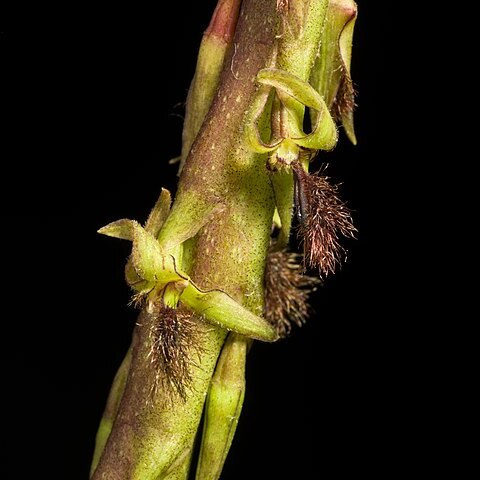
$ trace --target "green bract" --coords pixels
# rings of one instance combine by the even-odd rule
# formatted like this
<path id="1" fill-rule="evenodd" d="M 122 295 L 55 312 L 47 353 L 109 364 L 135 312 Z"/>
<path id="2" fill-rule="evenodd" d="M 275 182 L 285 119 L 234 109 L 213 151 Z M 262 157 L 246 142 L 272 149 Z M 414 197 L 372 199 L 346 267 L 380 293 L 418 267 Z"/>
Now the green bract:
<path id="1" fill-rule="evenodd" d="M 354 99 L 354 90 L 350 73 L 352 42 L 355 23 L 357 16 L 357 4 L 352 0 L 330 0 L 325 25 L 320 44 L 320 51 L 310 77 L 310 81 L 313 86 L 323 97 L 329 109 L 333 110 L 334 115 L 343 125 L 345 132 L 352 143 L 356 144 L 353 119 Z M 315 122 L 317 113 L 312 111 L 312 121 Z"/>

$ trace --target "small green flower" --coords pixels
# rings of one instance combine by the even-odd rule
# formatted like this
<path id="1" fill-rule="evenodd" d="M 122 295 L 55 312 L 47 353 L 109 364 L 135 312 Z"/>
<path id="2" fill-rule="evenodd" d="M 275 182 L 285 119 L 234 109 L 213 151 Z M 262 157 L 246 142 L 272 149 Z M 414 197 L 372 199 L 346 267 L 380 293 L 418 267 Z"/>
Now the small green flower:
<path id="1" fill-rule="evenodd" d="M 153 309 L 159 297 L 165 297 L 165 292 L 172 298 L 173 293 L 176 297 L 167 304 L 176 306 L 179 301 L 209 323 L 255 339 L 272 342 L 277 339 L 276 331 L 266 320 L 254 314 L 221 290 L 211 290 L 205 291 L 195 284 L 187 274 L 180 269 L 182 250 L 182 242 L 167 234 L 170 244 L 174 246 L 170 251 L 165 250 L 149 230 L 157 230 L 160 223 L 163 225 L 158 235 L 162 239 L 162 232 L 168 224 L 162 217 L 161 211 L 165 212 L 169 195 L 162 194 L 149 218 L 154 219 L 143 228 L 137 221 L 126 219 L 118 220 L 100 229 L 99 233 L 113 237 L 133 241 L 132 252 L 126 271 L 127 282 L 137 292 L 134 298 L 135 303 L 145 299 L 147 309 Z M 196 234 L 198 230 L 191 230 L 191 223 L 180 226 L 189 233 L 183 241 Z M 198 222 L 201 227 L 206 222 Z M 172 230 L 178 232 L 174 225 Z"/>
<path id="2" fill-rule="evenodd" d="M 289 166 L 299 158 L 301 148 L 309 150 L 331 150 L 336 144 L 338 136 L 334 121 L 322 96 L 309 84 L 291 73 L 273 68 L 260 70 L 257 76 L 257 81 L 270 89 L 266 89 L 263 97 L 264 103 L 259 105 L 249 113 L 251 117 L 246 121 L 245 134 L 249 147 L 257 153 L 270 153 L 268 164 L 271 169 L 277 168 L 277 164 Z M 280 104 L 279 109 L 280 123 L 269 142 L 264 141 L 258 127 L 258 120 L 267 104 L 267 99 L 270 92 L 272 88 Z M 303 128 L 305 106 L 317 112 L 316 123 L 310 133 L 304 133 Z"/>

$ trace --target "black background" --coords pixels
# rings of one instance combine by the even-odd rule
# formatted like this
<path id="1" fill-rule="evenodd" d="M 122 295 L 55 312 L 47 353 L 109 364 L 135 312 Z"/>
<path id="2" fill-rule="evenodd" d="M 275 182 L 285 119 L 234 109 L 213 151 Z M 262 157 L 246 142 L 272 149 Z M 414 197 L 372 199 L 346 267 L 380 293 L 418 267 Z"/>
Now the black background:
<path id="1" fill-rule="evenodd" d="M 2 135 L 3 277 L 5 394 L 14 423 L 10 433 L 8 461 L 25 479 L 34 473 L 60 479 L 87 479 L 96 430 L 113 377 L 127 349 L 137 312 L 127 305 L 130 293 L 123 280 L 123 268 L 130 244 L 100 236 L 96 229 L 123 216 L 144 222 L 162 186 L 175 191 L 177 166 L 167 163 L 180 152 L 183 106 L 194 69 L 197 49 L 216 2 L 211 0 L 187 5 L 175 1 L 168 10 L 116 5 L 113 9 L 86 7 L 21 12 L 2 28 Z M 378 458 L 393 459 L 398 453 L 395 431 L 402 430 L 410 400 L 401 393 L 402 324 L 390 318 L 401 306 L 401 299 L 391 297 L 397 282 L 397 243 L 389 227 L 390 203 L 389 189 L 397 175 L 388 156 L 402 149 L 392 139 L 392 126 L 385 113 L 393 87 L 389 69 L 386 11 L 361 0 L 355 36 L 352 71 L 358 93 L 356 119 L 358 146 L 352 147 L 343 135 L 335 151 L 321 156 L 353 211 L 359 239 L 349 242 L 349 262 L 312 297 L 316 315 L 286 340 L 270 346 L 256 342 L 249 355 L 247 367 L 247 395 L 240 423 L 222 478 L 312 478 L 324 472 L 382 474 Z"/>

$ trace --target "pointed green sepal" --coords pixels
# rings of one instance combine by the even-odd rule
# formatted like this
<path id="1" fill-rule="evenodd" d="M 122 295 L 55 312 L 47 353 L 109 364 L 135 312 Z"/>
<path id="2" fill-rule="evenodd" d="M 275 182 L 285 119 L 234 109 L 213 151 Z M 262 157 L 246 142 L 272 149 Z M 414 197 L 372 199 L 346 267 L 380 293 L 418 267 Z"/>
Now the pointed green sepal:
<path id="1" fill-rule="evenodd" d="M 169 213 L 171 205 L 171 196 L 170 192 L 166 189 L 162 188 L 161 193 L 145 224 L 145 230 L 150 233 L 156 239 Z"/>
<path id="2" fill-rule="evenodd" d="M 109 224 L 99 229 L 97 233 L 115 238 L 133 241 L 134 231 L 132 223 L 132 220 L 126 219 L 120 219 Z"/>
<path id="3" fill-rule="evenodd" d="M 264 319 L 254 314 L 233 299 L 223 291 L 217 290 L 203 292 L 192 283 L 190 283 L 181 296 L 181 302 L 189 307 L 198 314 L 199 314 L 209 323 L 254 339 L 269 342 L 275 341 L 278 337 L 274 328 Z"/>

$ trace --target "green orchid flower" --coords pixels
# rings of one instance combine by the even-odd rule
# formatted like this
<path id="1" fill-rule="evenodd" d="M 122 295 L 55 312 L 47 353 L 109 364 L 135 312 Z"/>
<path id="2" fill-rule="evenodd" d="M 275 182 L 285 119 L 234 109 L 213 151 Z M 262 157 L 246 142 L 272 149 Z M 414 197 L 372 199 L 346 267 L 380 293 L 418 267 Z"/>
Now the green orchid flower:
<path id="1" fill-rule="evenodd" d="M 258 103 L 250 113 L 250 118 L 246 121 L 245 134 L 246 140 L 252 150 L 258 153 L 269 153 L 268 165 L 271 170 L 279 165 L 288 166 L 299 159 L 301 148 L 309 150 L 330 150 L 335 147 L 338 137 L 335 123 L 322 96 L 308 83 L 289 72 L 273 68 L 261 69 L 257 76 L 257 81 L 265 87 Z M 273 109 L 272 116 L 276 115 L 279 119 L 277 128 L 272 128 L 272 138 L 268 142 L 262 139 L 262 135 L 258 127 L 258 121 L 267 105 L 272 89 L 277 97 L 273 101 Z M 305 106 L 317 112 L 315 124 L 310 133 L 304 133 L 303 128 Z"/>
<path id="2" fill-rule="evenodd" d="M 278 339 L 274 328 L 264 319 L 252 313 L 224 292 L 220 290 L 214 290 L 204 291 L 195 284 L 187 274 L 180 269 L 181 245 L 170 239 L 171 249 L 176 249 L 176 255 L 162 247 L 160 242 L 150 232 L 157 230 L 163 213 L 167 210 L 166 205 L 169 200 L 169 194 L 162 193 L 159 200 L 150 216 L 151 220 L 144 229 L 136 220 L 122 219 L 111 223 L 100 229 L 99 233 L 112 237 L 132 241 L 132 252 L 126 274 L 130 286 L 146 298 L 147 306 L 150 310 L 160 297 L 164 297 L 165 291 L 170 292 L 174 291 L 178 297 L 175 301 L 171 300 L 166 303 L 176 306 L 179 301 L 209 323 L 251 338 L 270 342 Z M 195 227 L 184 236 L 193 236 L 196 232 Z M 172 285 L 174 290 L 168 289 Z M 158 236 L 162 237 L 161 230 Z"/>

